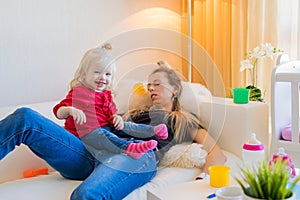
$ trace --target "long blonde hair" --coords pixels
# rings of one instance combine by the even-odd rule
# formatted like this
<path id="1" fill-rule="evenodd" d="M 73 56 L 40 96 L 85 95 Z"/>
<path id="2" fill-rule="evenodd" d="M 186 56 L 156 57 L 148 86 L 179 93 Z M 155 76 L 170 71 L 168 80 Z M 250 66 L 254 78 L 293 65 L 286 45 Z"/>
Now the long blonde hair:
<path id="1" fill-rule="evenodd" d="M 112 80 L 110 86 L 108 86 L 108 90 L 112 88 L 114 83 L 115 68 L 115 64 L 113 61 L 111 53 L 112 48 L 110 44 L 109 43 L 105 43 L 100 47 L 93 48 L 88 50 L 84 55 L 77 70 L 76 71 L 73 79 L 70 83 L 70 89 L 71 89 L 76 86 L 83 85 L 85 78 L 87 72 L 91 66 L 96 66 L 94 65 L 101 66 L 102 70 L 110 68 L 112 72 Z"/>
<path id="2" fill-rule="evenodd" d="M 196 133 L 197 129 L 201 127 L 201 124 L 198 118 L 192 114 L 187 112 L 181 108 L 180 100 L 182 92 L 182 87 L 180 75 L 173 69 L 171 67 L 169 64 L 163 61 L 161 61 L 157 63 L 159 67 L 160 68 L 155 69 L 150 75 L 161 72 L 165 73 L 166 76 L 170 85 L 174 87 L 177 91 L 177 92 L 173 97 L 172 107 L 171 112 L 168 113 L 165 120 L 170 120 L 172 126 L 174 123 L 174 127 L 170 127 L 173 129 L 174 135 L 174 139 L 179 143 L 183 142 L 188 137 L 187 134 L 191 134 L 191 137 L 194 137 Z"/>

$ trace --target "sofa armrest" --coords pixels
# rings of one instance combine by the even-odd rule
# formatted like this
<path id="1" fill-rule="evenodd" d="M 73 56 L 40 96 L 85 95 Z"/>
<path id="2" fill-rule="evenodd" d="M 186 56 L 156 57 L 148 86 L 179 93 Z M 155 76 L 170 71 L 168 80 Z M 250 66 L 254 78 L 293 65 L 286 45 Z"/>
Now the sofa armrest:
<path id="1" fill-rule="evenodd" d="M 247 104 L 235 104 L 231 98 L 209 97 L 201 97 L 199 104 L 200 117 L 201 121 L 205 127 L 212 136 L 218 143 L 221 148 L 236 155 L 240 158 L 242 158 L 242 147 L 245 142 L 250 138 L 251 133 L 256 133 L 257 137 L 265 146 L 265 152 L 268 156 L 269 148 L 269 122 L 268 105 L 264 103 L 251 101 Z"/>

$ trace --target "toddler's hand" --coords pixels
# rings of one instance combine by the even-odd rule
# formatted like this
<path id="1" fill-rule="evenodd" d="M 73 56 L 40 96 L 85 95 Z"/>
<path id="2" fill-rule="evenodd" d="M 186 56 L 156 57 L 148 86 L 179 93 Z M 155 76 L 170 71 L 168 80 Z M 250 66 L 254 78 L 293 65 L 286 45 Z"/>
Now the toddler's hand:
<path id="1" fill-rule="evenodd" d="M 124 127 L 124 122 L 121 116 L 117 115 L 114 115 L 113 118 L 113 122 L 115 129 L 120 130 L 122 130 Z"/>
<path id="2" fill-rule="evenodd" d="M 86 117 L 85 113 L 81 110 L 74 107 L 68 107 L 70 108 L 69 112 L 69 116 L 70 114 L 73 118 L 76 124 L 78 124 L 83 125 L 81 124 L 86 123 Z"/>

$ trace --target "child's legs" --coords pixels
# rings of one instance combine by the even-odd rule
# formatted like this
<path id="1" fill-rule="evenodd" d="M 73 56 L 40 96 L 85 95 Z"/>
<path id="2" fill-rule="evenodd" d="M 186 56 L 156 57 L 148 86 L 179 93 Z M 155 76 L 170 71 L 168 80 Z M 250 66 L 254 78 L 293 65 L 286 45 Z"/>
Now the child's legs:
<path id="1" fill-rule="evenodd" d="M 134 137 L 143 138 L 150 138 L 154 136 L 155 135 L 154 130 L 154 126 L 144 124 L 140 124 L 129 122 L 124 122 L 124 128 L 121 130 L 128 134 Z"/>
<path id="2" fill-rule="evenodd" d="M 6 156 L 10 152 L 14 149 L 16 145 L 24 144 L 28 146 L 36 155 L 45 160 L 55 169 L 61 173 L 64 177 L 72 179 L 85 179 L 90 174 L 94 167 L 94 159 L 85 148 L 80 140 L 60 126 L 36 112 L 28 108 L 18 108 L 15 112 L 8 116 L 0 122 L 0 160 Z"/>
<path id="3" fill-rule="evenodd" d="M 115 153 L 122 153 L 131 142 L 124 139 L 120 138 L 113 133 L 103 128 L 99 128 L 84 136 L 81 139 L 85 145 L 90 146 L 86 148 L 90 151 L 97 151 L 92 153 L 93 154 L 102 149 Z"/>
<path id="4" fill-rule="evenodd" d="M 108 131 L 109 131 L 113 133 L 120 138 L 132 138 L 132 136 L 126 133 L 122 130 L 118 130 L 114 128 L 112 128 L 108 126 L 103 126 L 105 127 L 100 127 L 107 130 Z"/>

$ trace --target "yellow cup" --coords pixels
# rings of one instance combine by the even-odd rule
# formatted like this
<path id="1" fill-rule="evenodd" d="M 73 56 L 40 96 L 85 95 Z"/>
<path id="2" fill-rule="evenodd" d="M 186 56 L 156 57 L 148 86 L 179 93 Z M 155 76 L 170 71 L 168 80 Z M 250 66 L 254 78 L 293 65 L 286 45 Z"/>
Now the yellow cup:
<path id="1" fill-rule="evenodd" d="M 230 182 L 230 167 L 221 165 L 214 165 L 216 166 L 211 166 L 209 167 L 210 179 L 210 185 L 213 187 L 218 187 L 216 188 L 228 186 Z"/>

